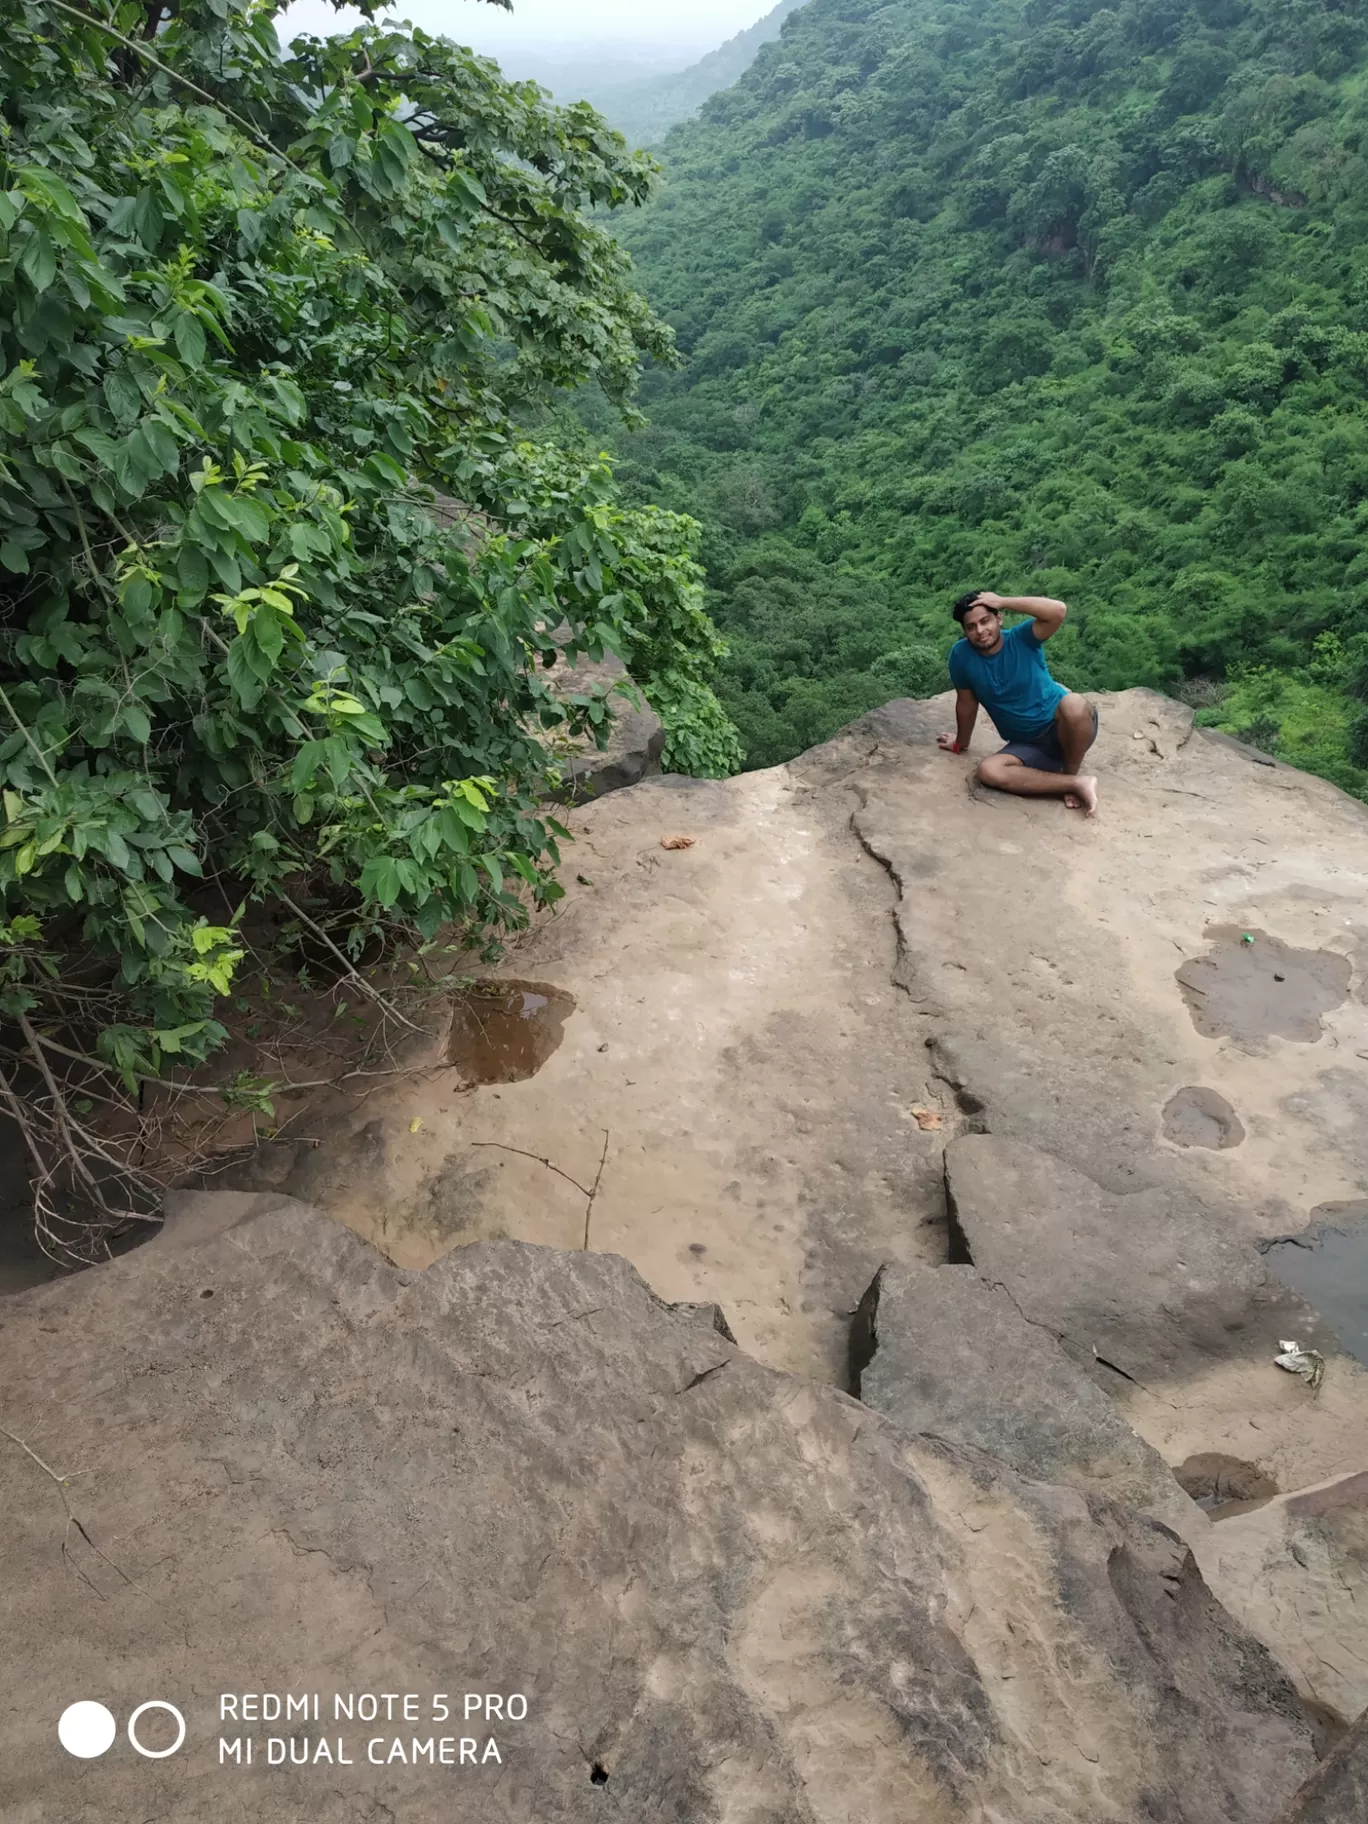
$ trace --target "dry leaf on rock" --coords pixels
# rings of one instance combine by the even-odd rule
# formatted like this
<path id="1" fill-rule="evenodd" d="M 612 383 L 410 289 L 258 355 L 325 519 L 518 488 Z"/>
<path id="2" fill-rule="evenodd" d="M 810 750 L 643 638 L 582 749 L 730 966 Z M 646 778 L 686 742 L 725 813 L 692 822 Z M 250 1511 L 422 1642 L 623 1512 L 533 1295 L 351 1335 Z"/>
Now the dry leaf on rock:
<path id="1" fill-rule="evenodd" d="M 683 850 L 695 845 L 696 838 L 680 835 L 677 835 L 661 839 L 661 848 L 668 850 Z"/>
<path id="2" fill-rule="evenodd" d="M 940 1111 L 920 1105 L 913 1105 L 909 1111 L 917 1123 L 918 1127 L 924 1131 L 932 1131 L 939 1130 L 942 1126 L 943 1117 Z"/>

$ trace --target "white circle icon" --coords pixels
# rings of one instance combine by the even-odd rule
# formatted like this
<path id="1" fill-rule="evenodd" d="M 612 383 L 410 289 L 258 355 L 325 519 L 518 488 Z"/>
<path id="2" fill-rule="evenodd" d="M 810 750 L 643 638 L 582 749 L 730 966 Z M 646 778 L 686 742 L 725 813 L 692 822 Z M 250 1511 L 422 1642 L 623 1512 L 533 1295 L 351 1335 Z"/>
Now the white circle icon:
<path id="1" fill-rule="evenodd" d="M 186 1724 L 182 1713 L 172 1704 L 159 1700 L 150 1700 L 139 1705 L 130 1716 L 127 1726 L 128 1739 L 137 1752 L 147 1758 L 165 1758 L 175 1753 L 181 1746 L 185 1738 Z M 154 1710 L 165 1711 L 177 1720 L 178 1734 L 171 1746 L 158 1750 L 146 1748 L 139 1742 L 135 1733 L 135 1725 L 145 1713 Z"/>
<path id="2" fill-rule="evenodd" d="M 112 1744 L 117 1730 L 115 1718 L 108 1708 L 98 1702 L 86 1700 L 69 1705 L 59 1718 L 58 1733 L 60 1743 L 72 1756 L 83 1759 L 92 1759 L 104 1754 Z"/>

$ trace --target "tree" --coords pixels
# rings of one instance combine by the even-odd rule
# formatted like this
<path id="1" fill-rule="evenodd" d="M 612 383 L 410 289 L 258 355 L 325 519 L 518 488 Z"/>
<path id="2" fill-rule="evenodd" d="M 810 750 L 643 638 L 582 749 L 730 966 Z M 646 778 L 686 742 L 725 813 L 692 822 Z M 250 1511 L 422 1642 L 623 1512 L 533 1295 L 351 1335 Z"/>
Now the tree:
<path id="1" fill-rule="evenodd" d="M 549 770 L 542 732 L 590 716 L 553 699 L 539 673 L 558 651 L 641 655 L 639 682 L 662 689 L 674 747 L 716 772 L 735 764 L 735 742 L 707 685 L 717 639 L 703 612 L 690 521 L 616 503 L 607 462 L 572 458 L 525 426 L 536 403 L 591 379 L 625 409 L 643 356 L 669 361 L 671 338 L 633 287 L 628 261 L 596 216 L 645 199 L 654 169 L 584 105 L 558 110 L 534 85 L 506 83 L 492 63 L 423 32 L 374 26 L 280 50 L 269 0 L 16 0 L 0 44 L 0 776 L 1 1015 L 10 1027 L 0 1100 L 23 1123 L 44 1182 L 78 1130 L 53 1071 L 71 1053 L 93 1054 L 132 1088 L 177 1060 L 202 1061 L 225 1036 L 215 1010 L 243 956 L 237 917 L 211 912 L 199 884 L 211 869 L 233 904 L 306 887 L 330 891 L 356 941 L 370 928 L 431 935 L 448 922 L 471 941 L 556 898 L 557 827 L 541 809 Z"/>

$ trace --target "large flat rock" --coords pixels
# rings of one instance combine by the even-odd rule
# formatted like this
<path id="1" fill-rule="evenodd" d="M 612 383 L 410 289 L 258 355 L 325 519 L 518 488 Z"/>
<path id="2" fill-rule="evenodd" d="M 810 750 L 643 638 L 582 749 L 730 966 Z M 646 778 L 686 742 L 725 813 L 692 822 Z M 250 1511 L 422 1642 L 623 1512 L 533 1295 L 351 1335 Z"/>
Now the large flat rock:
<path id="1" fill-rule="evenodd" d="M 934 737 L 952 726 L 951 700 L 892 703 L 790 766 L 718 783 L 655 777 L 570 812 L 564 902 L 511 947 L 500 974 L 552 986 L 575 1001 L 558 1046 L 530 1078 L 471 1087 L 439 1050 L 421 1074 L 367 1082 L 329 1105 L 281 1105 L 281 1140 L 262 1150 L 237 1185 L 319 1202 L 407 1269 L 423 1268 L 466 1243 L 509 1238 L 624 1254 L 663 1299 L 721 1306 L 742 1347 L 769 1365 L 844 1387 L 850 1316 L 878 1269 L 935 1268 L 951 1255 L 942 1152 L 964 1134 L 1015 1145 L 1021 1199 L 975 1217 L 974 1262 L 1103 1392 L 1171 1469 L 1218 1459 L 1289 1497 L 1368 1471 L 1368 1402 L 1363 1371 L 1331 1345 L 1310 1307 L 1280 1290 L 1259 1244 L 1302 1233 L 1318 1208 L 1364 1197 L 1368 1163 L 1368 809 L 1322 783 L 1193 730 L 1190 712 L 1148 691 L 1099 697 L 1101 808 L 1095 819 L 977 788 L 969 761 L 940 752 Z M 1308 1670 L 1327 1639 L 1319 1608 L 1336 1566 L 1353 1583 L 1340 1531 L 1308 1569 L 1288 1552 L 1268 1580 L 1202 1548 L 1211 1582 L 1316 1696 Z M 1346 1601 L 1334 1626 L 1342 1715 L 1368 1659 L 1368 1639 Z M 1283 1337 L 1324 1341 L 1329 1368 L 1319 1394 L 1272 1363 Z M 1195 1019 L 1192 1002 L 1220 981 L 1220 1019 Z"/>
<path id="2" fill-rule="evenodd" d="M 7 1468 L 0 1487 L 6 1578 L 0 1766 L 6 1824 L 218 1824 L 241 1817 L 343 1824 L 659 1819 L 664 1824 L 850 1824 L 851 1820 L 1037 1824 L 1269 1824 L 1313 1768 L 1308 1721 L 1270 1656 L 1218 1606 L 1175 1535 L 1095 1494 L 1024 1480 L 979 1452 L 912 1436 L 839 1392 L 761 1367 L 696 1315 L 665 1309 L 620 1257 L 501 1243 L 459 1249 L 419 1276 L 397 1271 L 339 1225 L 307 1209 L 282 1205 L 255 1215 L 220 1209 L 229 1226 L 195 1246 L 151 1247 L 65 1284 L 20 1294 L 3 1308 Z M 149 1698 L 177 1704 L 188 1726 L 180 1753 L 139 1760 L 122 1735 L 102 1760 L 75 1761 L 57 1744 L 56 1717 L 75 1697 L 104 1702 L 120 1722 Z M 337 1694 L 413 1694 L 421 1722 L 223 1723 L 222 1693 Z M 433 1726 L 431 1694 L 525 1693 L 525 1721 Z M 501 1759 L 464 1767 L 395 1762 L 391 1743 L 442 1737 L 496 1742 Z M 263 1766 L 269 1738 L 329 1742 L 330 1763 Z M 223 1736 L 257 1743 L 253 1766 L 221 1763 Z"/>

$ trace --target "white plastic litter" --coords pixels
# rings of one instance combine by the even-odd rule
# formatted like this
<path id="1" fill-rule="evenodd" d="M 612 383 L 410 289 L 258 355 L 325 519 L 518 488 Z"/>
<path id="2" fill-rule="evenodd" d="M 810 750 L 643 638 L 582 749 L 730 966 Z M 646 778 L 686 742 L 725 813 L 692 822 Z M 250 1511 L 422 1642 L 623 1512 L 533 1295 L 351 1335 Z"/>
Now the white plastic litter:
<path id="1" fill-rule="evenodd" d="M 1324 1377 L 1325 1365 L 1323 1356 L 1317 1350 L 1304 1348 L 1295 1340 L 1280 1340 L 1279 1346 L 1281 1351 L 1274 1359 L 1277 1366 L 1306 1380 L 1312 1391 L 1318 1391 Z"/>

